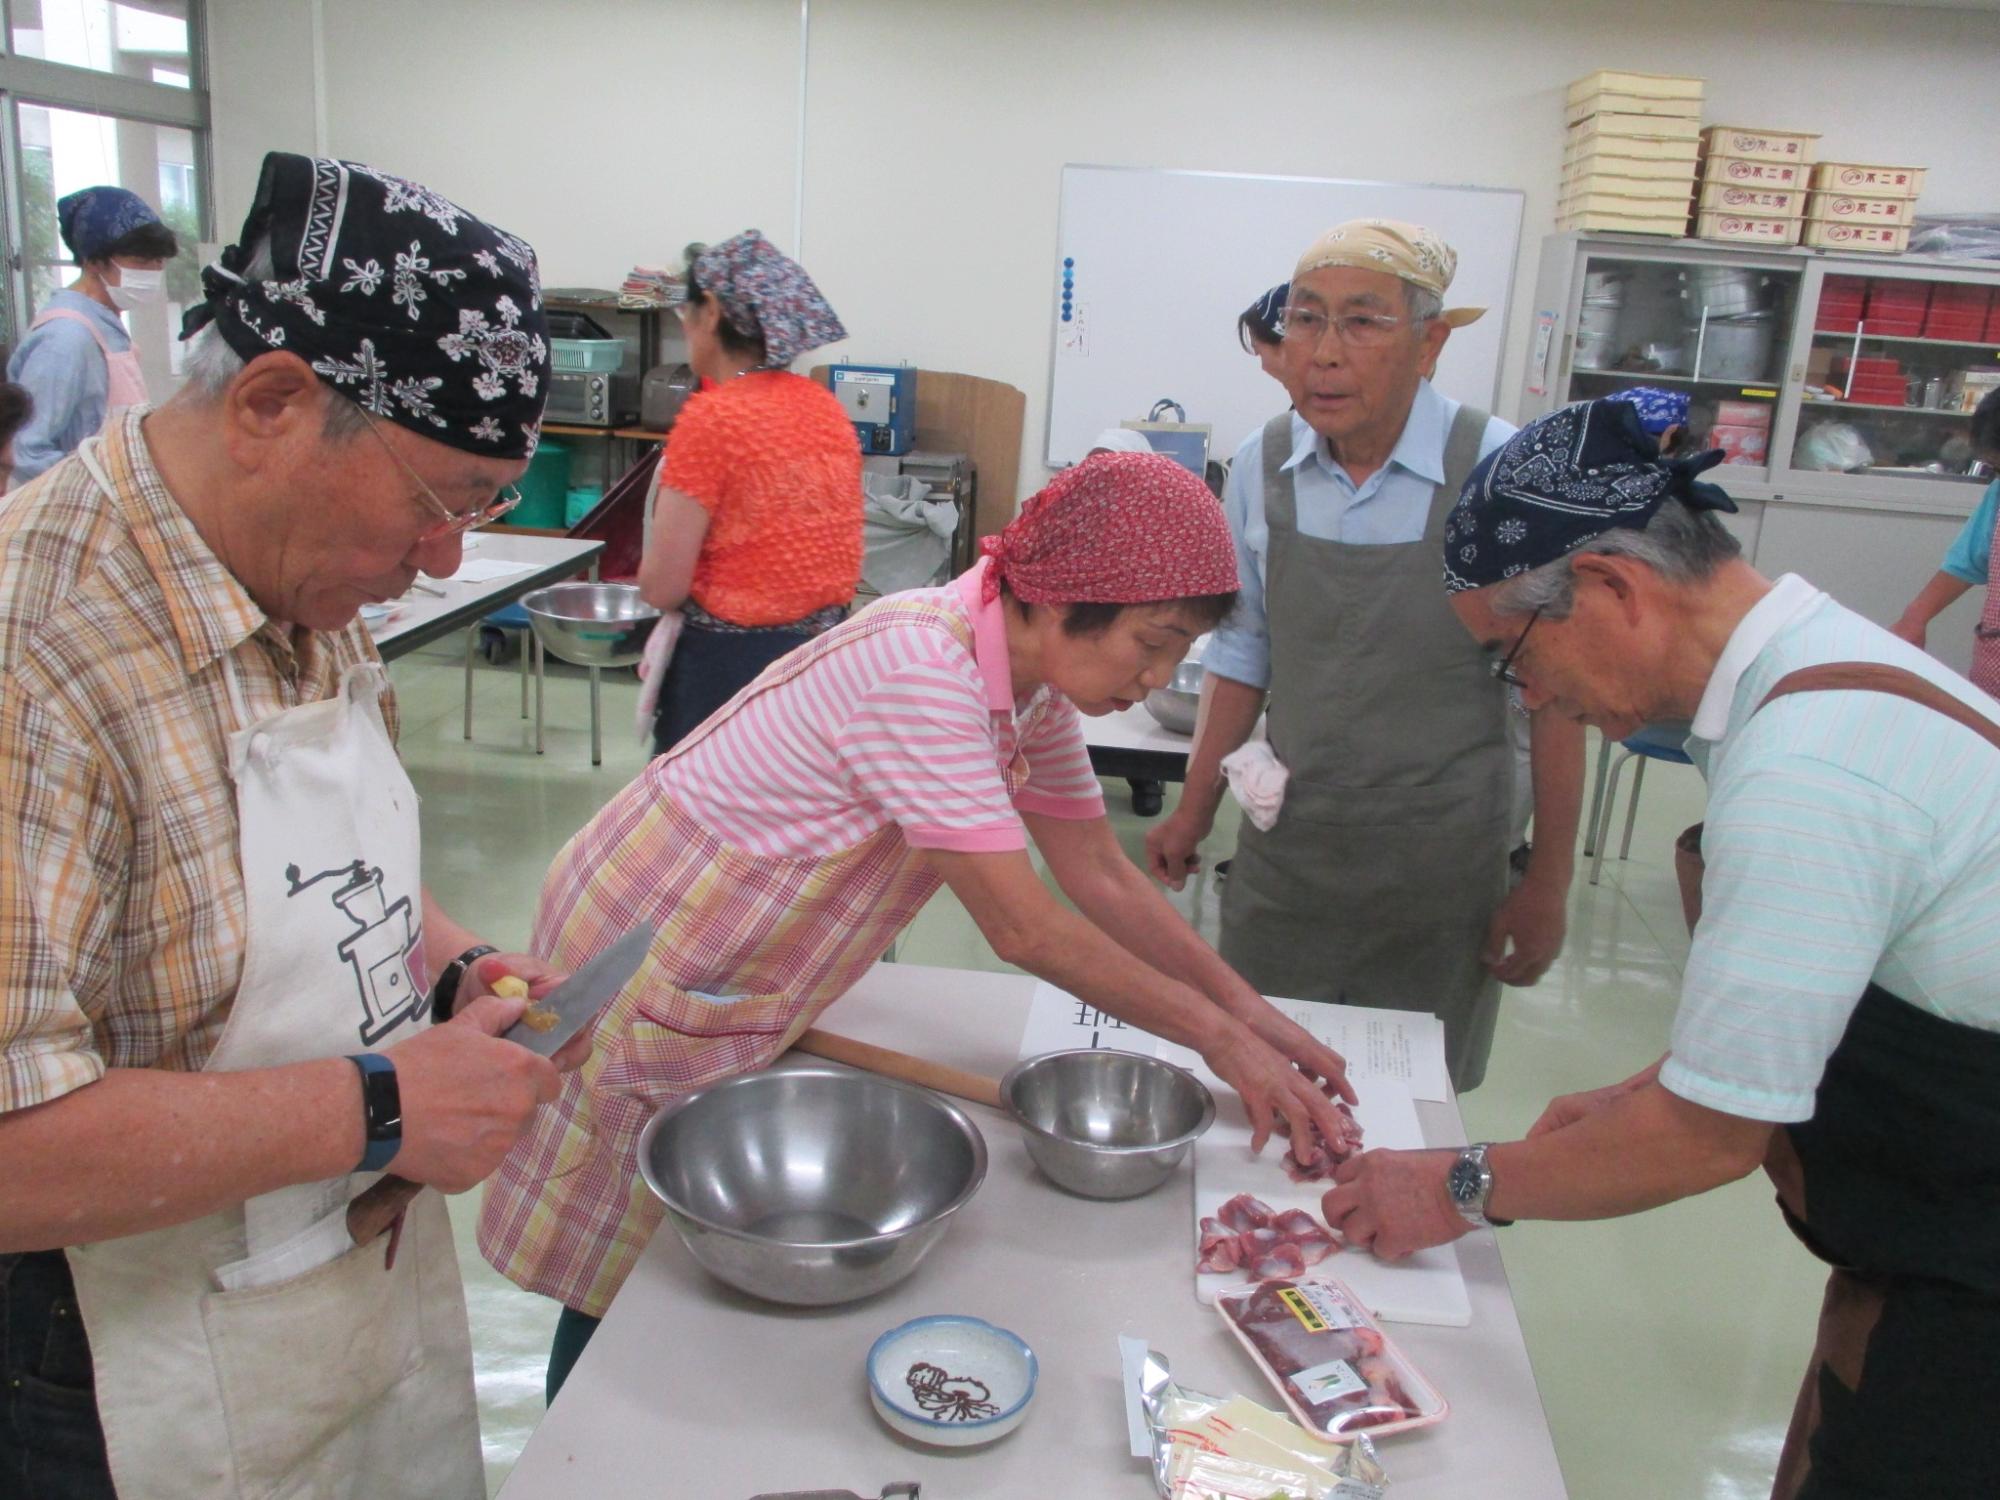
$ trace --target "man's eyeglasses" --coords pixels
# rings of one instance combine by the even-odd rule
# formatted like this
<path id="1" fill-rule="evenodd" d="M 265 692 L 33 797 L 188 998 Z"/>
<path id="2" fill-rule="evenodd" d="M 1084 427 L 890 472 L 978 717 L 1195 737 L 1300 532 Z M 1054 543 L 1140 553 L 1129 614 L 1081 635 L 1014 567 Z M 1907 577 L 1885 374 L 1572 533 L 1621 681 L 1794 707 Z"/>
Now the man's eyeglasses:
<path id="1" fill-rule="evenodd" d="M 418 544 L 434 542 L 495 520 L 515 509 L 523 500 L 517 488 L 510 486 L 504 489 L 489 504 L 466 511 L 454 511 L 445 505 L 428 484 L 394 448 L 365 408 L 356 408 L 361 410 L 364 423 L 377 440 L 417 487 L 424 501 L 439 518 L 437 522 L 420 532 L 415 539 Z"/>
<path id="2" fill-rule="evenodd" d="M 1490 670 L 1493 677 L 1509 685 L 1518 687 L 1523 685 L 1522 679 L 1514 669 L 1513 664 L 1519 654 L 1526 639 L 1543 610 L 1538 607 L 1529 617 L 1527 623 L 1504 658 L 1490 663 Z"/>
<path id="3" fill-rule="evenodd" d="M 1281 338 L 1316 349 L 1330 329 L 1343 346 L 1353 349 L 1382 347 L 1390 342 L 1396 330 L 1409 321 L 1405 318 L 1383 314 L 1357 313 L 1330 315 L 1314 308 L 1287 308 L 1283 314 L 1280 328 Z"/>

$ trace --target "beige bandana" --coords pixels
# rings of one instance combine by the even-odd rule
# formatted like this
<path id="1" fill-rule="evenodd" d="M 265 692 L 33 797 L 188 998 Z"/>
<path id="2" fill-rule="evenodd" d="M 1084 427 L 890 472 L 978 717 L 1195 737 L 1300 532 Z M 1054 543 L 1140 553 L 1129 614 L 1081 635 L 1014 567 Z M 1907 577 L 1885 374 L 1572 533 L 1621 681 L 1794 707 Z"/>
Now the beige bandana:
<path id="1" fill-rule="evenodd" d="M 1318 268 L 1341 266 L 1384 272 L 1443 298 L 1457 269 L 1457 254 L 1434 231 L 1419 225 L 1389 219 L 1371 218 L 1348 221 L 1323 233 L 1303 255 L 1295 268 L 1294 279 Z M 1482 307 L 1445 308 L 1440 316 L 1453 329 L 1476 321 L 1487 310 Z"/>

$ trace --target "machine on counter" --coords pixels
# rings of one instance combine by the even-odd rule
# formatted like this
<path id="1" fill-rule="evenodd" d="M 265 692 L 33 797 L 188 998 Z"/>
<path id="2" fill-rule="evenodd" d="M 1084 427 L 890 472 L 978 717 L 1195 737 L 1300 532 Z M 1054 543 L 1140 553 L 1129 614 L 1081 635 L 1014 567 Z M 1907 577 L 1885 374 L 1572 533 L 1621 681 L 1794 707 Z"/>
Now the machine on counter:
<path id="1" fill-rule="evenodd" d="M 898 456 L 908 453 L 914 445 L 916 432 L 916 369 L 909 367 L 884 367 L 842 364 L 829 367 L 830 389 L 854 423 L 861 451 L 868 454 Z"/>

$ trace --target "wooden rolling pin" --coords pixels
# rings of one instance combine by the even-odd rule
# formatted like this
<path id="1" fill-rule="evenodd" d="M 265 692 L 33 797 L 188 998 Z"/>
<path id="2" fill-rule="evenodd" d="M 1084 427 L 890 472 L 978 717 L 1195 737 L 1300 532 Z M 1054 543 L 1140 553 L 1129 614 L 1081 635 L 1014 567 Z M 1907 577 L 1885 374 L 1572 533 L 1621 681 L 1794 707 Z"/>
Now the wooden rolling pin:
<path id="1" fill-rule="evenodd" d="M 997 1080 L 936 1062 L 813 1028 L 796 1041 L 794 1050 L 925 1087 L 998 1110 L 1002 1108 Z"/>

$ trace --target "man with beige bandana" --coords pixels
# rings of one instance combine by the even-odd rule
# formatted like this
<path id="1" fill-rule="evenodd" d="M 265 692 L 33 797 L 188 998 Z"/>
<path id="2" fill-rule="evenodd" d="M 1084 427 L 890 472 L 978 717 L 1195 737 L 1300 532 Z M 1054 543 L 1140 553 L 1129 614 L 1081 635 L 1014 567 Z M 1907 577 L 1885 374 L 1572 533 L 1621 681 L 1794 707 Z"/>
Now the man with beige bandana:
<path id="1" fill-rule="evenodd" d="M 1248 741 L 1269 698 L 1269 748 L 1286 772 L 1282 805 L 1268 830 L 1245 821 L 1223 898 L 1222 955 L 1266 995 L 1435 1012 L 1445 1021 L 1449 1069 L 1460 1092 L 1482 1081 L 1498 1012 L 1498 984 L 1533 985 L 1561 950 L 1584 763 L 1581 728 L 1536 717 L 1530 726 L 1536 835 L 1523 879 L 1509 891 L 1508 858 L 1514 792 L 1508 691 L 1435 593 L 1445 517 L 1476 462 L 1512 434 L 1508 424 L 1442 396 L 1428 381 L 1451 330 L 1479 318 L 1484 309 L 1443 307 L 1457 255 L 1424 226 L 1367 218 L 1332 228 L 1307 250 L 1294 272 L 1283 324 L 1283 379 L 1295 403 L 1239 449 L 1223 498 L 1239 548 L 1242 601 L 1207 649 L 1204 705 L 1179 806 L 1147 838 L 1153 873 L 1178 888 L 1211 828 L 1224 785 L 1221 761 Z"/>

